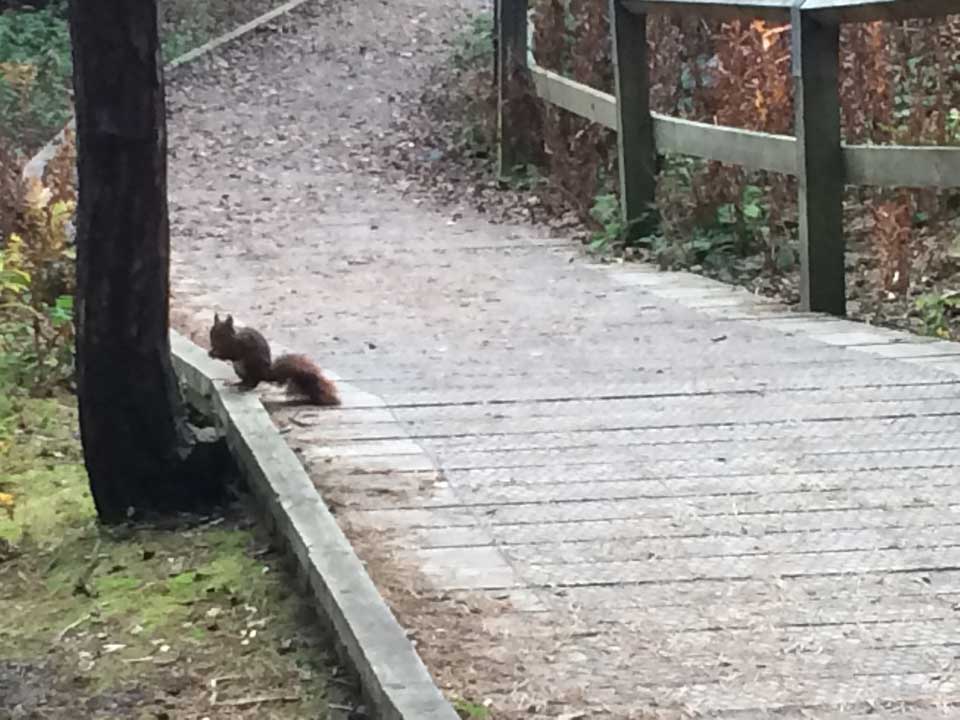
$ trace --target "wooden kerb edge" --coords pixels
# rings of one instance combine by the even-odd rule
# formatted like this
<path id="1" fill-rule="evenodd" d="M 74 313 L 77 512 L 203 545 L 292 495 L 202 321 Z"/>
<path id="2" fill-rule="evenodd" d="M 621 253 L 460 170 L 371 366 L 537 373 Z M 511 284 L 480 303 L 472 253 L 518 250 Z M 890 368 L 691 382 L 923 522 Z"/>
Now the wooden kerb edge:
<path id="1" fill-rule="evenodd" d="M 280 16 L 288 13 L 312 0 L 291 0 L 208 42 L 181 55 L 164 65 L 164 71 L 168 72 L 191 62 L 234 40 L 255 30 Z M 46 165 L 56 154 L 57 148 L 64 141 L 67 130 L 75 130 L 75 118 L 71 120 L 27 162 L 22 171 L 23 180 L 42 178 Z"/>
<path id="2" fill-rule="evenodd" d="M 209 359 L 204 350 L 174 331 L 170 333 L 174 367 L 191 400 L 215 417 L 245 478 L 275 532 L 282 537 L 291 550 L 321 613 L 328 621 L 340 643 L 345 661 L 355 670 L 377 718 L 381 720 L 458 720 L 458 715 L 442 695 L 403 630 L 387 606 L 297 458 L 280 435 L 256 394 L 234 391 L 223 383 L 230 375 L 229 366 Z"/>
<path id="3" fill-rule="evenodd" d="M 602 264 L 588 265 L 594 270 L 605 274 L 619 285 L 629 287 L 705 315 L 716 321 L 743 324 L 807 337 L 819 342 L 895 362 L 903 362 L 960 377 L 960 343 L 914 334 L 907 331 L 872 325 L 865 322 L 832 316 L 828 314 L 796 311 L 775 300 L 753 294 L 745 289 L 686 271 L 662 271 L 649 264 L 637 263 L 613 266 Z"/>

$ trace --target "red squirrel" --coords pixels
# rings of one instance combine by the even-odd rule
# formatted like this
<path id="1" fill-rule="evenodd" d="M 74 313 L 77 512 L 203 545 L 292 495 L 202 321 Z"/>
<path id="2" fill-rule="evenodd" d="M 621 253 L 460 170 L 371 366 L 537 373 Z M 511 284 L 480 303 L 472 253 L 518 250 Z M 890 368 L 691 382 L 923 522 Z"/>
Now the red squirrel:
<path id="1" fill-rule="evenodd" d="M 286 383 L 288 393 L 304 396 L 313 404 L 331 406 L 341 404 L 335 385 L 323 375 L 321 369 L 305 355 L 293 354 L 282 355 L 271 363 L 271 351 L 268 343 L 261 333 L 252 328 L 235 329 L 232 315 L 228 315 L 222 322 L 216 313 L 210 333 L 210 357 L 233 362 L 233 366 L 240 379 L 237 385 L 249 389 L 255 388 L 260 382 Z"/>

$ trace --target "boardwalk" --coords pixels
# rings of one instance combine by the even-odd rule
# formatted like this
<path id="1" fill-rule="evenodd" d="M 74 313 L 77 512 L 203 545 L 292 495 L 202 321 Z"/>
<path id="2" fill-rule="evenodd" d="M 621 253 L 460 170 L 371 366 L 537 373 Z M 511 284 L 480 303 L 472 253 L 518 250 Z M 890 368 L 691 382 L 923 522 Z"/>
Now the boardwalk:
<path id="1" fill-rule="evenodd" d="M 235 51 L 218 71 L 174 84 L 171 191 L 175 223 L 175 303 L 180 315 L 228 309 L 284 345 L 312 353 L 342 379 L 348 404 L 337 411 L 285 410 L 277 415 L 431 670 L 448 695 L 492 701 L 495 718 L 793 718 L 954 717 L 960 713 L 960 347 L 845 322 L 801 316 L 693 275 L 660 273 L 641 266 L 594 266 L 570 243 L 535 227 L 492 224 L 466 204 L 456 212 L 417 202 L 388 176 L 366 173 L 350 149 L 350 138 L 387 129 L 370 96 L 344 101 L 334 90 L 359 75 L 377 72 L 380 82 L 417 83 L 402 67 L 403 37 L 382 47 L 385 62 L 350 66 L 365 10 L 354 8 L 350 26 L 303 20 L 301 33 L 266 38 L 256 52 Z M 424 8 L 401 1 L 394 10 L 419 19 Z"/>

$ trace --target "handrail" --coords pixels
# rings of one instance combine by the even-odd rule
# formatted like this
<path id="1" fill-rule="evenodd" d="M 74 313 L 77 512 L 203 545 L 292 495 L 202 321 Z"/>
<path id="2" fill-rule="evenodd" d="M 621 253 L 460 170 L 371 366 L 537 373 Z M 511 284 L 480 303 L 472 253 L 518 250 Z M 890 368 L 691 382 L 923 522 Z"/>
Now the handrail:
<path id="1" fill-rule="evenodd" d="M 654 199 L 656 152 L 675 152 L 743 166 L 794 175 L 799 179 L 801 306 L 805 309 L 845 315 L 845 285 L 842 193 L 844 184 L 947 188 L 960 187 L 960 147 L 847 145 L 840 139 L 839 68 L 839 22 L 941 16 L 960 10 L 955 0 L 610 0 L 616 94 L 605 93 L 541 67 L 533 60 L 527 0 L 498 0 L 500 166 L 502 174 L 525 161 L 537 139 L 526 136 L 529 108 L 520 101 L 528 92 L 547 103 L 617 131 L 622 211 L 627 227 L 636 226 Z M 691 121 L 650 112 L 646 44 L 646 14 L 679 12 L 777 18 L 792 22 L 796 136 L 777 135 Z"/>
<path id="2" fill-rule="evenodd" d="M 624 0 L 624 6 L 632 12 L 649 14 L 660 13 L 696 13 L 707 16 L 748 17 L 754 18 L 789 19 L 792 11 L 799 11 L 822 22 L 828 21 L 835 24 L 881 20 L 903 20 L 944 16 L 957 11 L 955 0 Z"/>

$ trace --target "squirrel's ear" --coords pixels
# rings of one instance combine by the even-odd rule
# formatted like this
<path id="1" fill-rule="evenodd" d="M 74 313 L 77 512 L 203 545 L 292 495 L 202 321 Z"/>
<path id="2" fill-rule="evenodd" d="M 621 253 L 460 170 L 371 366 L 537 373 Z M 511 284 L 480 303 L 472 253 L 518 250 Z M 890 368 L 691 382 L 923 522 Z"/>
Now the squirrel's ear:
<path id="1" fill-rule="evenodd" d="M 217 313 L 215 313 L 214 320 L 214 325 L 216 325 L 220 323 L 219 314 Z"/>
<path id="2" fill-rule="evenodd" d="M 233 326 L 233 319 L 232 315 L 228 314 L 224 322 L 230 328 L 234 327 Z"/>

